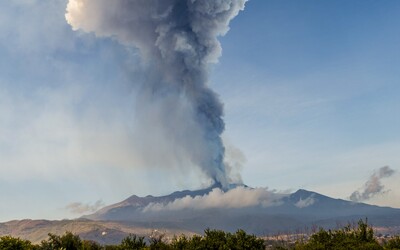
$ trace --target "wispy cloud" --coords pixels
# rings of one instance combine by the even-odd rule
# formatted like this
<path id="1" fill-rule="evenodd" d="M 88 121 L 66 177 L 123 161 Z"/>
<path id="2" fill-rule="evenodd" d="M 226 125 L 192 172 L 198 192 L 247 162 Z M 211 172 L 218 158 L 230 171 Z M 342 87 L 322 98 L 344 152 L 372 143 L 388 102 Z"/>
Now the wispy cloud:
<path id="1" fill-rule="evenodd" d="M 78 202 L 74 202 L 69 204 L 64 208 L 74 214 L 83 214 L 97 211 L 99 209 L 105 205 L 103 201 L 101 200 L 99 200 L 94 203 L 94 204 Z"/>
<path id="2" fill-rule="evenodd" d="M 385 193 L 389 191 L 390 190 L 385 190 L 385 186 L 382 184 L 381 179 L 386 178 L 391 176 L 396 172 L 388 166 L 384 166 L 379 169 L 372 174 L 364 185 L 364 187 L 359 190 L 353 192 L 350 196 L 350 200 L 358 202 L 368 200 L 377 195 L 380 195 Z"/>

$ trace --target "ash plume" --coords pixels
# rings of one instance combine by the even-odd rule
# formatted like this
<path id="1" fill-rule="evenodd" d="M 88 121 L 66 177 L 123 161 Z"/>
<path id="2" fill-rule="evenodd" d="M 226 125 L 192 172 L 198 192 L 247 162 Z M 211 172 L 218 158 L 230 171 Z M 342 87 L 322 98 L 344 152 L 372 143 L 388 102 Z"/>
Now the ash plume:
<path id="1" fill-rule="evenodd" d="M 66 19 L 74 30 L 82 30 L 86 32 L 94 32 L 97 36 L 114 38 L 122 44 L 139 49 L 148 76 L 144 84 L 140 88 L 137 100 L 136 121 L 136 128 L 139 134 L 149 135 L 144 141 L 144 147 L 153 149 L 162 138 L 174 147 L 174 153 L 182 156 L 201 169 L 204 174 L 224 187 L 230 182 L 224 163 L 224 146 L 221 139 L 221 135 L 224 130 L 223 111 L 223 105 L 214 91 L 208 87 L 208 68 L 211 63 L 216 63 L 221 53 L 221 47 L 217 37 L 225 34 L 229 29 L 229 23 L 244 7 L 246 0 L 84 0 L 69 0 L 67 7 Z M 151 131 L 155 126 L 157 124 L 156 132 Z M 151 139 L 153 133 L 159 136 Z"/>
<path id="2" fill-rule="evenodd" d="M 368 200 L 377 195 L 382 194 L 387 192 L 389 191 L 385 190 L 385 186 L 382 184 L 381 179 L 386 178 L 392 176 L 395 172 L 395 170 L 394 170 L 388 166 L 383 166 L 385 167 L 381 167 L 378 171 L 376 171 L 370 176 L 368 180 L 360 191 L 354 191 L 350 196 L 350 200 L 357 202 Z"/>

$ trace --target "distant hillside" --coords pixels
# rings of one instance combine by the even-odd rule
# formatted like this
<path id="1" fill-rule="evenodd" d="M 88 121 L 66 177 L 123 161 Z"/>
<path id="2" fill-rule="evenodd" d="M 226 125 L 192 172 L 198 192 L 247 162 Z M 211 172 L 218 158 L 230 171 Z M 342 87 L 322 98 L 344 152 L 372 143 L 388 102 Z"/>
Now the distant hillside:
<path id="1" fill-rule="evenodd" d="M 39 220 L 28 220 L 12 221 L 4 223 L 0 223 L 0 236 L 5 235 L 10 235 L 29 240 L 34 243 L 38 243 L 48 238 L 48 233 L 59 235 L 63 234 L 67 231 L 80 235 L 83 239 L 95 241 L 102 244 L 119 244 L 121 240 L 130 234 L 134 234 L 142 236 L 149 236 L 153 234 L 155 229 L 159 233 L 165 234 L 167 238 L 171 238 L 175 235 L 185 234 L 189 235 L 193 235 L 193 232 L 179 230 L 179 231 L 168 229 L 170 228 L 157 228 L 145 227 L 134 223 L 97 221 L 84 220 L 80 219 L 78 220 L 63 220 L 59 221 Z"/>

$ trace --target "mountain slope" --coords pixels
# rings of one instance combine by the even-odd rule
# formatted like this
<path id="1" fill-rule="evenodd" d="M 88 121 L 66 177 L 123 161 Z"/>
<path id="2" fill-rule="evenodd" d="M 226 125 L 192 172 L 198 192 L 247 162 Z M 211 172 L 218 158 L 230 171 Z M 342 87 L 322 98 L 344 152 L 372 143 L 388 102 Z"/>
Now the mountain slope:
<path id="1" fill-rule="evenodd" d="M 98 221 L 93 221 L 80 219 L 78 220 L 63 220 L 59 221 L 41 220 L 23 220 L 0 223 L 0 236 L 9 235 L 29 240 L 35 244 L 47 239 L 49 233 L 61 235 L 68 231 L 80 235 L 81 238 L 95 241 L 101 244 L 119 244 L 121 240 L 130 234 L 135 234 L 141 236 L 149 236 L 153 234 L 154 228 L 150 228 L 146 226 L 142 226 L 138 224 L 126 222 Z M 180 230 L 178 231 L 167 228 L 158 228 L 159 231 L 165 233 L 166 238 L 170 239 L 175 235 L 185 234 L 188 235 L 192 235 L 193 233 L 189 231 Z"/>
<path id="2" fill-rule="evenodd" d="M 128 215 L 135 212 L 139 212 L 138 210 L 143 208 L 152 203 L 159 203 L 164 204 L 175 201 L 174 200 L 183 198 L 187 196 L 194 197 L 198 196 L 202 196 L 211 192 L 215 188 L 222 188 L 218 185 L 214 185 L 210 187 L 205 189 L 191 191 L 189 190 L 177 191 L 168 195 L 164 196 L 155 197 L 151 195 L 144 197 L 140 197 L 133 195 L 126 199 L 118 203 L 107 206 L 103 208 L 91 215 L 84 216 L 84 218 L 89 219 L 100 220 L 98 219 L 107 220 L 128 220 L 124 216 L 130 216 Z"/>
<path id="3" fill-rule="evenodd" d="M 320 194 L 301 189 L 294 193 L 283 197 L 276 205 L 266 207 L 259 205 L 240 208 L 219 208 L 197 209 L 165 210 L 143 212 L 143 209 L 151 203 L 157 203 L 166 204 L 187 196 L 194 197 L 209 194 L 216 186 L 207 189 L 192 191 L 187 190 L 160 197 L 148 196 L 144 197 L 132 196 L 122 202 L 106 207 L 95 213 L 84 217 L 93 220 L 120 221 L 130 221 L 144 226 L 169 228 L 179 230 L 187 230 L 201 233 L 207 227 L 231 231 L 235 231 L 239 228 L 246 230 L 251 233 L 259 234 L 274 233 L 280 231 L 293 230 L 313 226 L 333 227 L 362 219 L 368 218 L 369 222 L 377 226 L 400 226 L 400 209 L 375 206 L 338 199 L 334 199 Z"/>
<path id="4" fill-rule="evenodd" d="M 322 227 L 335 228 L 367 217 L 369 223 L 376 227 L 380 227 L 378 231 L 400 233 L 400 209 L 374 206 L 339 199 L 335 199 L 313 192 L 303 190 L 281 197 L 278 203 L 271 206 L 258 205 L 239 208 L 218 208 L 198 209 L 188 208 L 179 210 L 143 212 L 143 208 L 152 203 L 169 203 L 185 197 L 197 197 L 207 195 L 218 185 L 206 189 L 191 191 L 186 190 L 159 197 L 150 196 L 140 197 L 134 195 L 123 201 L 104 208 L 93 214 L 77 220 L 50 221 L 46 220 L 25 220 L 0 223 L 0 235 L 11 235 L 30 240 L 37 243 L 47 238 L 48 233 L 61 235 L 67 230 L 79 235 L 84 239 L 94 240 L 103 244 L 119 243 L 121 239 L 130 234 L 149 236 L 156 231 L 165 234 L 167 239 L 171 239 L 173 235 L 201 233 L 207 228 L 235 231 L 239 228 L 261 236 L 282 233 L 303 231 L 307 228 Z"/>

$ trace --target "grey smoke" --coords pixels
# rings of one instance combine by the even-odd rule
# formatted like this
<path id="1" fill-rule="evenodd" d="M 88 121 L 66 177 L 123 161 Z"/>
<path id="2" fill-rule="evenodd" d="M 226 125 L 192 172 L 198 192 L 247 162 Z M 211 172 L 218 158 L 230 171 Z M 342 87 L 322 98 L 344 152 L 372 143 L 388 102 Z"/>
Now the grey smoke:
<path id="1" fill-rule="evenodd" d="M 85 204 L 81 202 L 74 202 L 69 204 L 64 208 L 66 209 L 72 213 L 77 214 L 93 213 L 105 205 L 103 201 L 101 200 L 99 200 L 92 204 L 87 203 Z"/>
<path id="2" fill-rule="evenodd" d="M 148 76 L 145 83 L 140 88 L 137 100 L 136 125 L 137 134 L 141 135 L 136 139 L 143 141 L 143 150 L 153 152 L 159 141 L 164 140 L 174 147 L 173 152 L 179 157 L 185 158 L 201 169 L 204 174 L 224 187 L 230 182 L 224 162 L 224 146 L 221 139 L 221 135 L 224 130 L 223 111 L 223 106 L 217 94 L 207 85 L 209 64 L 217 62 L 221 52 L 221 47 L 217 37 L 225 34 L 229 29 L 229 23 L 244 7 L 246 0 L 83 0 L 69 0 L 66 16 L 68 23 L 76 30 L 80 29 L 86 32 L 94 32 L 97 36 L 110 37 L 114 38 L 126 46 L 138 48 L 143 59 L 143 65 L 146 69 Z M 143 134 L 148 135 L 143 139 Z"/>
<path id="3" fill-rule="evenodd" d="M 237 147 L 232 144 L 228 139 L 224 138 L 223 143 L 224 141 L 225 150 L 225 159 L 224 164 L 226 168 L 226 172 L 228 177 L 228 182 L 231 183 L 242 184 L 243 182 L 241 175 L 241 171 L 247 160 L 245 154 Z"/>
<path id="4" fill-rule="evenodd" d="M 377 195 L 387 192 L 387 190 L 385 190 L 385 186 L 382 184 L 381 179 L 386 178 L 391 176 L 396 172 L 388 166 L 386 166 L 382 167 L 373 173 L 360 191 L 354 191 L 350 196 L 350 200 L 358 202 L 368 200 Z"/>

